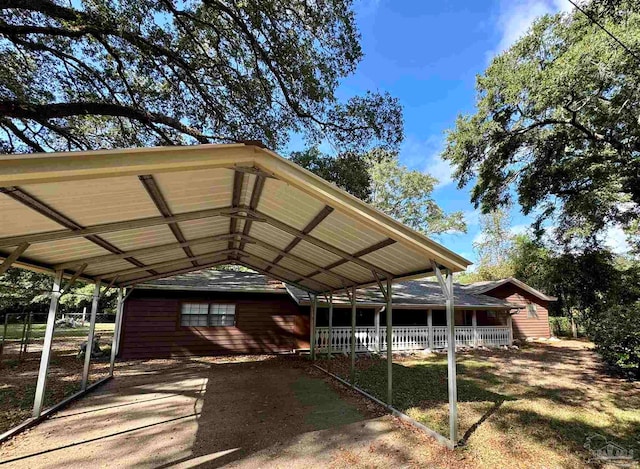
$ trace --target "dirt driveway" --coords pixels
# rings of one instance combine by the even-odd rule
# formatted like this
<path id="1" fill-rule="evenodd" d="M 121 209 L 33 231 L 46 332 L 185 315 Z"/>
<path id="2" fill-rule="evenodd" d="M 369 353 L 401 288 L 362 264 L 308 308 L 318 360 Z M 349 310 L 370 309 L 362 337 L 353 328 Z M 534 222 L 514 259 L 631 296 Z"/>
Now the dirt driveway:
<path id="1" fill-rule="evenodd" d="M 397 422 L 389 417 L 382 417 L 379 408 L 351 393 L 338 393 L 326 379 L 302 361 L 263 358 L 257 362 L 255 358 L 218 360 L 206 359 L 156 361 L 120 364 L 116 379 L 53 417 L 0 447 L 0 461 L 8 467 L 213 467 L 229 464 L 247 467 L 301 467 L 319 464 L 346 467 L 350 465 L 348 446 L 358 442 L 367 445 L 367 451 L 380 452 L 379 465 L 392 467 L 406 459 L 401 450 L 405 438 L 424 438 L 408 430 L 405 437 L 397 439 Z M 384 442 L 391 434 L 396 443 Z"/>

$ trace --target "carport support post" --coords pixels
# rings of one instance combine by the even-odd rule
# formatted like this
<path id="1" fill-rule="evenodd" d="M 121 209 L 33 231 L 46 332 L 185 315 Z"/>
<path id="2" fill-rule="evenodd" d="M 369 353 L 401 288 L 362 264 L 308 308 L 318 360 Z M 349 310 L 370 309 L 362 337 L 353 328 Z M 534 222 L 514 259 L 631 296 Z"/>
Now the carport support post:
<path id="1" fill-rule="evenodd" d="M 433 326 L 433 316 L 432 309 L 428 309 L 427 314 L 428 337 L 428 346 L 427 348 L 431 351 L 432 351 L 434 347 Z"/>
<path id="2" fill-rule="evenodd" d="M 356 337 L 355 333 L 356 329 L 356 289 L 355 285 L 352 289 L 351 302 L 352 302 L 351 321 L 351 341 L 350 354 L 351 358 L 350 373 L 351 381 L 352 385 L 355 385 L 355 363 L 356 341 Z"/>
<path id="3" fill-rule="evenodd" d="M 472 313 L 472 317 L 473 337 L 473 346 L 475 349 L 478 345 L 478 340 L 477 319 L 477 310 L 473 310 Z"/>
<path id="4" fill-rule="evenodd" d="M 82 379 L 82 391 L 86 390 L 88 383 L 88 378 L 94 338 L 96 318 L 99 300 L 100 298 L 100 288 L 101 282 L 98 280 L 95 285 L 92 302 L 90 321 L 87 342 L 85 350 L 84 365 Z"/>
<path id="5" fill-rule="evenodd" d="M 63 271 L 59 270 L 55 272 L 47 321 L 43 346 L 34 400 L 33 417 L 40 417 L 44 401 L 44 397 L 52 344 L 55 322 L 59 300 L 61 294 L 60 290 L 63 276 Z"/>
<path id="6" fill-rule="evenodd" d="M 329 306 L 328 329 L 328 351 L 327 353 L 328 359 L 331 359 L 332 353 L 332 342 L 333 336 L 332 332 L 333 324 L 333 292 L 330 292 L 329 297 Z"/>
<path id="7" fill-rule="evenodd" d="M 375 339 L 375 351 L 376 353 L 380 353 L 380 348 L 381 350 L 380 343 L 381 345 L 380 328 L 380 316 L 382 308 L 376 308 L 375 311 L 374 319 Z"/>
<path id="8" fill-rule="evenodd" d="M 449 335 L 448 344 L 448 382 L 450 429 L 450 439 L 452 445 L 456 445 L 458 441 L 457 397 L 457 380 L 456 363 L 455 340 L 455 322 L 454 301 L 453 278 L 451 271 L 446 270 L 446 306 L 447 326 Z"/>
<path id="9" fill-rule="evenodd" d="M 116 355 L 117 353 L 117 346 L 119 333 L 120 323 L 120 318 L 122 314 L 123 306 L 123 288 L 118 288 L 117 304 L 116 315 L 114 323 L 114 334 L 112 340 L 111 352 L 110 361 L 109 376 L 113 376 Z"/>
<path id="10" fill-rule="evenodd" d="M 386 293 L 387 297 L 386 314 L 386 323 L 387 327 L 386 331 L 387 339 L 387 405 L 392 406 L 392 398 L 393 394 L 392 389 L 392 367 L 393 363 L 392 358 L 392 336 L 393 332 L 392 321 L 392 279 L 387 277 L 387 284 Z"/>
<path id="11" fill-rule="evenodd" d="M 311 296 L 310 315 L 310 355 L 312 360 L 316 361 L 316 335 L 317 299 L 317 295 Z"/>

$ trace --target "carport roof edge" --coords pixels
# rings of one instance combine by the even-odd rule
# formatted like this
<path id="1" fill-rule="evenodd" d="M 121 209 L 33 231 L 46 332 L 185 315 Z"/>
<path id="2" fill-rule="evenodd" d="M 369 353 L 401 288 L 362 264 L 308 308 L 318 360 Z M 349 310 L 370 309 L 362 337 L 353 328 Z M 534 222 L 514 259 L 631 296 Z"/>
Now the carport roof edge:
<path id="1" fill-rule="evenodd" d="M 169 226 L 175 237 L 175 248 L 184 250 L 184 256 L 173 260 L 187 263 L 180 269 L 155 273 L 170 275 L 177 270 L 198 270 L 204 265 L 227 260 L 252 266 L 289 282 L 293 281 L 314 292 L 346 288 L 345 278 L 360 275 L 350 284 L 360 286 L 377 282 L 375 276 L 367 278 L 362 272 L 372 265 L 382 278 L 391 276 L 396 279 L 428 274 L 430 259 L 455 272 L 464 270 L 471 262 L 423 235 L 407 227 L 335 186 L 273 152 L 253 143 L 200 145 L 183 147 L 161 147 L 1 156 L 0 161 L 0 190 L 24 205 L 24 210 L 15 212 L 21 217 L 44 217 L 63 226 L 61 230 L 24 229 L 16 233 L 0 229 L 0 249 L 7 258 L 11 248 L 23 243 L 42 243 L 83 238 L 107 249 L 103 255 L 87 256 L 90 261 L 100 258 L 127 259 L 124 254 L 171 247 L 169 243 L 151 243 L 140 249 L 129 250 L 94 240 L 98 234 L 138 229 L 143 230 L 160 225 Z M 76 183 L 93 180 L 92 185 L 100 185 L 100 179 L 116 180 L 144 186 L 160 213 L 157 217 L 142 216 L 88 225 L 73 222 L 75 216 L 56 207 L 50 199 L 30 195 L 20 187 L 48 187 L 49 193 L 68 190 Z M 199 212 L 170 211 L 171 195 L 164 201 L 162 187 L 153 176 L 213 170 L 234 172 L 233 184 L 222 188 L 230 203 L 224 207 L 209 207 Z M 182 235 L 180 223 L 212 217 L 229 217 L 230 228 L 227 234 L 229 249 L 194 255 L 190 250 L 191 245 L 209 240 Z M 244 252 L 245 246 L 266 244 L 259 236 L 252 237 L 251 226 L 265 222 L 282 236 L 293 237 L 293 246 L 268 246 L 276 257 Z M 287 201 L 276 198 L 289 197 L 295 202 L 303 196 L 325 209 L 316 214 L 302 212 L 305 207 L 301 204 L 301 218 L 315 218 L 306 226 L 293 226 L 282 221 Z M 69 254 L 49 263 L 43 253 L 40 259 L 31 259 L 28 251 L 17 259 L 16 265 L 47 272 L 76 262 L 76 273 L 86 258 L 74 257 L 72 248 Z M 402 269 L 390 267 L 397 256 L 393 251 L 397 246 L 417 257 L 424 257 L 423 268 Z M 311 249 L 312 245 L 339 260 L 319 265 L 310 261 L 303 247 Z M 267 192 L 281 212 L 266 213 L 259 204 L 267 180 L 276 182 L 268 184 Z M 355 247 L 364 241 L 353 234 L 379 241 L 361 249 L 346 249 L 343 240 L 351 237 Z M 88 210 L 95 202 L 79 188 L 76 195 L 77 203 Z M 164 268 L 172 265 L 170 259 L 155 264 L 138 264 L 143 273 L 152 271 L 154 265 Z M 330 228 L 324 239 L 309 235 L 320 223 Z M 134 284 L 149 277 L 116 278 L 115 285 Z M 115 278 L 86 272 L 79 277 L 88 280 Z M 212 195 L 206 192 L 194 192 L 190 197 L 205 200 Z M 107 184 L 103 198 L 116 197 Z M 120 271 L 133 276 L 136 267 Z M 306 269 L 291 267 L 306 261 Z M 224 235 L 220 233 L 215 241 L 224 242 Z M 339 283 L 329 282 L 328 278 L 339 279 Z"/>

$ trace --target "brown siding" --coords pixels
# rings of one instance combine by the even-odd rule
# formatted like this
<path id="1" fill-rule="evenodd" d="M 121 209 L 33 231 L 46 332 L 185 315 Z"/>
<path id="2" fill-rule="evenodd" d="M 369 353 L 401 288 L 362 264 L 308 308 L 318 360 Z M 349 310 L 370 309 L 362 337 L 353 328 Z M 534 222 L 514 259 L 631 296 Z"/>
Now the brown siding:
<path id="1" fill-rule="evenodd" d="M 518 338 L 522 339 L 529 338 L 550 337 L 550 332 L 548 316 L 548 302 L 539 298 L 520 288 L 514 285 L 507 283 L 495 289 L 485 293 L 487 295 L 507 300 L 509 302 L 519 306 L 519 310 L 517 314 L 512 315 L 514 338 Z M 527 303 L 535 303 L 538 318 L 528 318 Z"/>
<path id="2" fill-rule="evenodd" d="M 288 295 L 272 294 L 205 294 L 181 292 L 140 292 L 125 303 L 120 354 L 122 358 L 150 358 L 189 355 L 210 355 L 236 353 L 274 353 L 290 351 L 299 348 L 308 348 L 308 313 L 300 309 Z M 182 327 L 179 322 L 179 311 L 183 302 L 202 302 L 236 303 L 236 325 L 231 327 Z"/>

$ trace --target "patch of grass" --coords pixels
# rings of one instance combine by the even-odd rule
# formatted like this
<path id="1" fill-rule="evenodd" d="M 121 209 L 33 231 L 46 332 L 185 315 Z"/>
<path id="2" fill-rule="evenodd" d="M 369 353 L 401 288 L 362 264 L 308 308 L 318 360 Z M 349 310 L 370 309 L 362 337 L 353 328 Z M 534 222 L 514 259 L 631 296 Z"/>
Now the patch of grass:
<path id="1" fill-rule="evenodd" d="M 58 327 L 55 331 L 55 336 L 74 337 L 86 337 L 89 330 L 89 325 L 75 328 L 68 328 Z M 20 340 L 23 332 L 23 324 L 8 324 L 6 340 Z M 32 324 L 30 339 L 40 339 L 44 337 L 46 326 L 46 324 Z M 114 323 L 96 323 L 96 333 L 113 333 L 114 329 Z M 4 330 L 4 325 L 0 325 L 0 337 Z"/>
<path id="2" fill-rule="evenodd" d="M 315 430 L 320 430 L 348 424 L 363 420 L 363 417 L 356 408 L 341 398 L 325 381 L 316 378 L 302 377 L 294 382 L 292 386 L 296 397 L 303 405 L 308 407 L 309 411 L 305 418 L 306 423 L 310 424 Z"/>
<path id="3" fill-rule="evenodd" d="M 459 435 L 464 445 L 460 451 L 483 467 L 505 467 L 505 460 L 508 467 L 582 467 L 592 456 L 584 446 L 589 437 L 597 434 L 609 441 L 640 454 L 640 383 L 629 383 L 606 375 L 595 353 L 578 342 L 568 341 L 569 346 L 536 344 L 517 351 L 466 352 L 457 354 Z M 445 436 L 449 434 L 448 384 L 446 356 L 438 355 L 393 358 L 393 406 Z M 357 361 L 356 385 L 383 401 L 387 401 L 387 365 L 384 359 L 361 359 Z M 349 376 L 349 361 L 338 358 L 320 365 L 343 377 Z"/>

